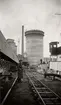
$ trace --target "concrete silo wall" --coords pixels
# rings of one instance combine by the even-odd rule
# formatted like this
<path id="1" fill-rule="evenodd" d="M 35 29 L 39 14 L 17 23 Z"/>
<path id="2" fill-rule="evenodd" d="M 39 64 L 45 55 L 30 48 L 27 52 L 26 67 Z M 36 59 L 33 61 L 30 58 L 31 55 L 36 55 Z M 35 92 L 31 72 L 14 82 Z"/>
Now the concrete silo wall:
<path id="1" fill-rule="evenodd" d="M 28 35 L 26 35 L 26 49 L 28 60 L 30 63 L 30 65 L 38 65 L 36 64 L 40 63 L 40 59 L 43 59 L 43 35 L 40 34 L 42 33 L 36 33 L 37 31 L 34 33 L 32 33 Z M 34 32 L 34 31 L 33 30 L 33 32 Z"/>

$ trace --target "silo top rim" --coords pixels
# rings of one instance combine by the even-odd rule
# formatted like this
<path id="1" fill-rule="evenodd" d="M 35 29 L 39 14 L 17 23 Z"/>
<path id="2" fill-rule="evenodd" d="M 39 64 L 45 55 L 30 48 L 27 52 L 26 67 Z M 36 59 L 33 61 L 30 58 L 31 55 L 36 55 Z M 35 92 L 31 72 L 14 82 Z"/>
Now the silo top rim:
<path id="1" fill-rule="evenodd" d="M 25 32 L 25 37 L 27 35 L 34 34 L 38 34 L 44 36 L 44 32 L 40 30 L 29 30 Z"/>

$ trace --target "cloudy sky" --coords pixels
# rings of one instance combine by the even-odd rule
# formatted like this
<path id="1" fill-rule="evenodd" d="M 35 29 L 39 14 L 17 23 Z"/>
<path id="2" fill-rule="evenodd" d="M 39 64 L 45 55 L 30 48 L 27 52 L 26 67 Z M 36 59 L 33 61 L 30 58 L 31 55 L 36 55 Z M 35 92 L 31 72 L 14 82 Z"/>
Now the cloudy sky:
<path id="1" fill-rule="evenodd" d="M 49 56 L 49 42 L 52 41 L 60 41 L 61 25 L 61 0 L 0 0 L 0 29 L 3 33 L 6 38 L 11 38 L 15 39 L 16 43 L 18 42 L 18 38 L 20 38 L 21 41 L 21 30 L 22 30 L 21 28 L 24 23 L 25 31 L 31 29 L 39 29 L 45 32 L 44 41 L 44 56 Z M 25 42 L 26 44 L 26 41 Z M 25 48 L 26 50 L 26 47 Z"/>

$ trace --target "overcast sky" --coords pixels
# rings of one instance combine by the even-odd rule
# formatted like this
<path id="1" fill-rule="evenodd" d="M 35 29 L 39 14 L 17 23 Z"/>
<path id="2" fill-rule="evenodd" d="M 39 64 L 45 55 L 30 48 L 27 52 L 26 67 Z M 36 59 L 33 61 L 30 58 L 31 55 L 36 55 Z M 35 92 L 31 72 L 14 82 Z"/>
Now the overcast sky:
<path id="1" fill-rule="evenodd" d="M 19 37 L 21 40 L 21 27 L 24 23 L 25 31 L 29 29 L 39 29 L 43 31 L 44 31 L 45 34 L 44 39 L 44 56 L 49 56 L 49 42 L 54 41 L 60 41 L 59 38 L 60 40 L 61 26 L 61 0 L 0 0 L 0 28 L 6 38 L 11 38 L 15 39 L 16 43 L 17 42 Z"/>

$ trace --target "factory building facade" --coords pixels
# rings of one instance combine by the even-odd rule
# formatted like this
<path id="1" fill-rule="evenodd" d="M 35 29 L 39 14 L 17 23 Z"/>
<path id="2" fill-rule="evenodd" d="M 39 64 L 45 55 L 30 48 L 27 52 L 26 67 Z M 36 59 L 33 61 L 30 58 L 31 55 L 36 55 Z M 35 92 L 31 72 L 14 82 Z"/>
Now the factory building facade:
<path id="1" fill-rule="evenodd" d="M 26 51 L 28 60 L 31 66 L 32 65 L 36 65 L 40 63 L 40 59 L 43 59 L 43 40 L 44 32 L 39 30 L 30 30 L 25 32 L 26 40 Z"/>

